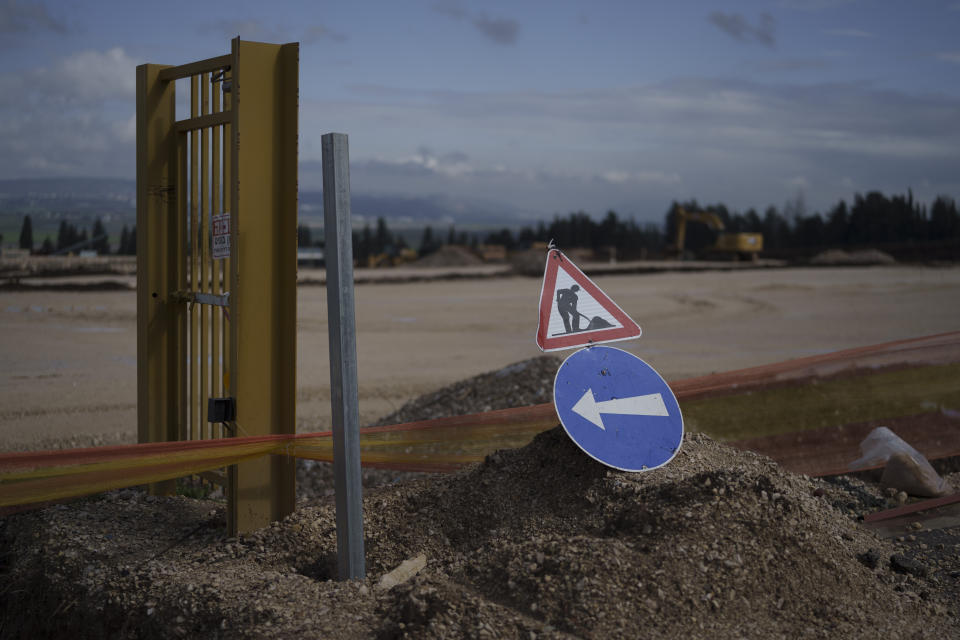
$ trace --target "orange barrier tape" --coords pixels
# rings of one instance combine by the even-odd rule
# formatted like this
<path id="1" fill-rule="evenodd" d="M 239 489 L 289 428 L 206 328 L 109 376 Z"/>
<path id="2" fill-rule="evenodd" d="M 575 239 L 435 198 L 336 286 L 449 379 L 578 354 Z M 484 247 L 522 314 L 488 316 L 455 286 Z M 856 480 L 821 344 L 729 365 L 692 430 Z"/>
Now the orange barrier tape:
<path id="1" fill-rule="evenodd" d="M 754 387 L 776 382 L 784 382 L 813 377 L 825 377 L 845 371 L 889 366 L 919 364 L 939 364 L 960 362 L 960 331 L 957 331 L 860 347 L 745 369 L 696 377 L 669 383 L 678 399 L 690 399 L 713 393 L 739 393 Z"/>
<path id="2" fill-rule="evenodd" d="M 0 507 L 61 499 L 176 478 L 231 465 L 270 453 L 332 462 L 332 438 L 330 432 L 308 434 L 255 436 L 210 440 L 143 444 L 41 452 L 0 454 Z M 363 465 L 399 470 L 446 472 L 480 460 L 495 450 L 523 446 L 538 433 L 559 424 L 552 403 L 403 424 L 360 429 L 361 455 Z M 741 394 L 774 382 L 789 383 L 812 377 L 828 377 L 842 371 L 903 365 L 960 362 L 960 331 L 848 350 L 742 370 L 671 382 L 671 386 L 681 402 L 722 394 Z"/>
<path id="3" fill-rule="evenodd" d="M 537 434 L 559 424 L 552 404 L 493 411 L 477 414 L 443 418 L 397 425 L 363 428 L 359 430 L 362 465 L 396 470 L 441 472 L 452 471 L 474 462 L 482 461 L 486 455 L 496 450 L 523 446 Z M 324 434 L 304 434 L 294 437 L 284 448 L 284 453 L 298 457 L 332 462 L 332 440 Z"/>
<path id="4" fill-rule="evenodd" d="M 872 513 L 864 516 L 864 521 L 868 523 L 882 521 L 941 507 L 960 502 L 960 493 L 954 493 L 949 495 L 926 500 L 920 502 L 882 511 Z"/>

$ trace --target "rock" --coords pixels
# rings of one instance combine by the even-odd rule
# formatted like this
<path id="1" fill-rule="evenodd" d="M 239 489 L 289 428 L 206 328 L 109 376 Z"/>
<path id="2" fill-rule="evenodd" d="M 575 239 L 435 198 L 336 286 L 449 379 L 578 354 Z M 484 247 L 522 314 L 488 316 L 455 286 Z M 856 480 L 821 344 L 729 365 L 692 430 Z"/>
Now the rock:
<path id="1" fill-rule="evenodd" d="M 861 562 L 865 566 L 871 570 L 876 569 L 879 564 L 881 557 L 879 553 L 873 549 L 871 549 L 866 552 L 857 555 L 857 560 Z"/>
<path id="2" fill-rule="evenodd" d="M 895 554 L 890 557 L 890 567 L 894 572 L 912 575 L 916 577 L 925 577 L 928 572 L 926 567 L 920 563 L 901 554 Z"/>
<path id="3" fill-rule="evenodd" d="M 426 554 L 421 554 L 413 558 L 406 560 L 393 570 L 383 575 L 377 585 L 377 588 L 381 590 L 388 590 L 407 581 L 421 571 L 426 566 Z"/>

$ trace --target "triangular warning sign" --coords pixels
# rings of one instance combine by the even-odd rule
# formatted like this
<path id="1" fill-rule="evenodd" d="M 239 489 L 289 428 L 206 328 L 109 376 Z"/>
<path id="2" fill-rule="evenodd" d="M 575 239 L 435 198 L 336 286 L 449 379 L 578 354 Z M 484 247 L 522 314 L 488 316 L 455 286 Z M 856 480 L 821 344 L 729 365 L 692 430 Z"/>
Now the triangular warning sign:
<path id="1" fill-rule="evenodd" d="M 548 251 L 539 307 L 539 322 L 536 341 L 541 351 L 553 351 L 636 338 L 642 334 L 640 327 L 575 265 L 557 249 L 552 249 Z"/>

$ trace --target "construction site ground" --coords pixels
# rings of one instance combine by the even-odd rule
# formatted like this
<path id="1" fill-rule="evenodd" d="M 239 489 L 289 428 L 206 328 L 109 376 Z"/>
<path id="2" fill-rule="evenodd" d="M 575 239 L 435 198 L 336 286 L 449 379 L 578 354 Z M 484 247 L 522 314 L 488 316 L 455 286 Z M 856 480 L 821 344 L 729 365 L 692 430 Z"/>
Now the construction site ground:
<path id="1" fill-rule="evenodd" d="M 298 510 L 283 522 L 238 538 L 226 538 L 222 495 L 186 485 L 178 497 L 155 498 L 131 488 L 0 519 L 0 637 L 114 637 L 535 638 L 539 637 L 954 638 L 960 625 L 960 527 L 927 528 L 919 515 L 879 534 L 859 521 L 865 514 L 899 505 L 904 498 L 863 477 L 842 476 L 819 480 L 792 473 L 766 458 L 690 433 L 674 462 L 644 475 L 612 471 L 585 456 L 558 428 L 518 450 L 501 451 L 455 475 L 434 475 L 364 470 L 367 580 L 342 583 L 335 579 L 335 523 L 330 466 L 306 461 L 298 463 Z M 620 346 L 644 358 L 669 380 L 752 366 L 885 341 L 955 330 L 960 312 L 960 268 L 891 266 L 596 276 L 597 283 L 644 328 L 643 338 Z M 385 424 L 550 401 L 553 375 L 563 353 L 541 355 L 534 345 L 539 278 L 509 277 L 357 286 L 361 422 Z M 42 291 L 0 293 L 0 447 L 5 451 L 132 441 L 135 435 L 136 307 L 133 291 Z M 298 430 L 315 432 L 330 427 L 325 295 L 322 287 L 299 287 Z M 406 561 L 420 570 L 397 587 L 381 588 L 380 579 Z"/>
<path id="2" fill-rule="evenodd" d="M 861 522 L 864 515 L 900 504 L 905 498 L 870 481 L 845 476 L 817 479 L 791 473 L 769 459 L 724 445 L 698 433 L 688 434 L 678 456 L 667 466 L 641 475 L 614 471 L 585 456 L 557 426 L 521 449 L 499 451 L 458 473 L 440 476 L 365 469 L 364 520 L 367 578 L 346 582 L 336 581 L 335 513 L 330 464 L 301 461 L 298 466 L 298 509 L 293 515 L 260 531 L 227 539 L 222 496 L 189 497 L 197 486 L 183 486 L 178 497 L 156 498 L 137 490 L 123 490 L 0 519 L 0 637 L 237 638 L 739 638 L 955 638 L 960 624 L 960 526 L 932 527 L 917 514 L 880 533 Z M 392 423 L 543 401 L 559 359 L 549 356 L 524 361 L 434 390 L 381 420 Z M 946 479 L 960 485 L 960 473 Z"/>
<path id="3" fill-rule="evenodd" d="M 776 362 L 792 358 L 958 329 L 960 314 L 960 267 L 899 266 L 763 269 L 717 272 L 596 275 L 594 280 L 644 329 L 642 338 L 619 345 L 643 358 L 669 380 Z M 0 292 L 0 449 L 5 451 L 135 441 L 136 427 L 136 295 L 132 290 L 29 290 Z M 361 423 L 375 422 L 410 400 L 455 381 L 540 354 L 534 342 L 541 278 L 515 276 L 473 279 L 440 279 L 421 282 L 359 284 L 356 291 Z M 297 428 L 303 433 L 330 428 L 328 348 L 325 288 L 319 286 L 298 287 Z"/>

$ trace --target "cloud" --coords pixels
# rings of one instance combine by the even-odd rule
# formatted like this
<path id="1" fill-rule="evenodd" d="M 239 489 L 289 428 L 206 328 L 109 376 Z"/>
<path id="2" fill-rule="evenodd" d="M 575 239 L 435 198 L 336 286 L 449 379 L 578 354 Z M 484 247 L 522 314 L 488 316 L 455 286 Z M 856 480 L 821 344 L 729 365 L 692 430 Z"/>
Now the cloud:
<path id="1" fill-rule="evenodd" d="M 727 13 L 716 11 L 709 14 L 708 21 L 715 26 L 735 39 L 744 42 L 756 42 L 771 48 L 775 47 L 775 22 L 772 16 L 762 12 L 757 25 L 751 25 L 745 17 L 738 13 Z"/>
<path id="2" fill-rule="evenodd" d="M 214 31 L 228 37 L 234 37 L 239 36 L 246 40 L 251 40 L 269 42 L 288 42 L 292 37 L 291 31 L 285 27 L 260 20 L 252 19 L 240 19 L 224 20 L 208 23 L 200 27 L 201 32 Z"/>
<path id="3" fill-rule="evenodd" d="M 779 5 L 786 8 L 797 10 L 813 11 L 828 10 L 837 8 L 857 2 L 859 0 L 780 0 Z"/>
<path id="4" fill-rule="evenodd" d="M 9 35 L 20 35 L 44 31 L 50 31 L 62 34 L 67 32 L 64 24 L 51 16 L 43 4 L 36 2 L 13 0 L 0 0 L 0 34 Z"/>
<path id="5" fill-rule="evenodd" d="M 127 176 L 134 160 L 135 128 L 135 67 L 139 61 L 128 55 L 124 49 L 118 47 L 103 51 L 82 51 L 66 56 L 50 66 L 14 72 L 0 72 L 0 173 L 18 177 L 50 175 Z"/>
<path id="6" fill-rule="evenodd" d="M 789 188 L 801 191 L 808 189 L 810 184 L 809 179 L 805 176 L 794 176 L 784 180 L 784 184 Z"/>
<path id="7" fill-rule="evenodd" d="M 728 79 L 688 78 L 644 85 L 547 92 L 531 90 L 492 92 L 413 89 L 407 86 L 350 86 L 349 98 L 301 99 L 299 149 L 306 168 L 319 159 L 319 135 L 332 130 L 351 132 L 352 180 L 355 191 L 419 196 L 445 194 L 465 201 L 493 197 L 516 209 L 546 215 L 580 209 L 597 212 L 612 208 L 622 213 L 661 220 L 666 201 L 696 196 L 740 208 L 778 203 L 797 189 L 788 178 L 803 176 L 811 211 L 851 195 L 848 185 L 897 193 L 912 185 L 918 198 L 928 198 L 918 185 L 925 179 L 932 194 L 960 192 L 960 129 L 960 98 L 947 95 L 919 95 L 877 89 L 864 83 L 770 84 Z M 0 174 L 11 177 L 68 176 L 134 177 L 134 58 L 122 48 L 77 52 L 43 68 L 0 72 Z M 301 171 L 300 182 L 306 189 L 319 187 L 317 172 Z"/>
<path id="8" fill-rule="evenodd" d="M 833 66 L 833 62 L 822 58 L 811 58 L 788 58 L 766 61 L 767 60 L 759 61 L 752 65 L 756 70 L 766 72 L 788 72 L 818 70 L 828 69 Z"/>
<path id="9" fill-rule="evenodd" d="M 466 19 L 468 15 L 467 11 L 459 4 L 451 0 L 443 0 L 445 1 L 436 2 L 432 7 L 433 10 L 440 14 L 450 18 L 459 20 Z"/>
<path id="10" fill-rule="evenodd" d="M 328 40 L 336 42 L 343 42 L 347 40 L 346 35 L 331 29 L 322 24 L 316 24 L 294 29 L 285 26 L 256 19 L 243 19 L 223 20 L 205 24 L 199 29 L 203 33 L 215 32 L 228 37 L 240 36 L 246 40 L 250 40 L 274 43 L 284 43 L 296 41 L 306 45 L 313 44 L 323 40 Z"/>
<path id="11" fill-rule="evenodd" d="M 877 36 L 873 33 L 854 28 L 833 28 L 823 30 L 824 34 L 832 36 L 855 38 L 873 38 Z"/>
<path id="12" fill-rule="evenodd" d="M 547 168 L 536 169 L 513 165 L 472 163 L 466 167 L 453 160 L 459 153 L 439 154 L 420 149 L 415 153 L 371 158 L 355 157 L 351 160 L 351 184 L 355 194 L 390 194 L 401 197 L 443 196 L 452 199 L 474 202 L 485 201 L 491 216 L 499 215 L 506 221 L 518 222 L 517 215 L 532 217 L 578 209 L 601 212 L 613 207 L 622 212 L 636 212 L 636 202 L 629 203 L 638 188 L 653 198 L 667 202 L 672 197 L 680 197 L 680 178 L 677 174 L 657 170 L 592 172 Z M 301 162 L 301 186 L 308 189 L 319 182 L 312 169 L 302 170 L 317 162 Z"/>
<path id="13" fill-rule="evenodd" d="M 491 40 L 499 44 L 513 44 L 516 42 L 520 26 L 515 20 L 503 18 L 491 18 L 484 14 L 480 14 L 472 19 L 472 24 L 484 35 Z"/>
<path id="14" fill-rule="evenodd" d="M 135 68 L 139 61 L 129 56 L 123 48 L 116 47 L 105 51 L 81 51 L 62 58 L 53 67 L 40 67 L 14 73 L 10 72 L 0 74 L 0 106 L 29 103 L 34 108 L 42 109 L 57 106 L 97 105 L 106 101 L 133 98 L 135 91 Z"/>
<path id="15" fill-rule="evenodd" d="M 367 162 L 369 167 L 378 167 L 385 171 L 391 171 L 406 174 L 439 174 L 452 177 L 465 175 L 473 172 L 473 168 L 468 164 L 469 156 L 463 152 L 455 151 L 439 155 L 435 153 L 429 148 L 421 146 L 415 153 L 397 158 L 377 157 Z"/>
<path id="16" fill-rule="evenodd" d="M 941 60 L 957 64 L 960 64 L 960 51 L 947 51 L 943 52 L 936 53 L 936 57 Z"/>
<path id="17" fill-rule="evenodd" d="M 132 97 L 135 93 L 136 80 L 134 71 L 138 62 L 127 54 L 123 48 L 116 47 L 104 52 L 92 51 L 84 51 L 64 59 L 54 71 L 50 79 L 57 83 L 59 91 L 68 91 L 84 100 L 95 101 Z"/>
<path id="18" fill-rule="evenodd" d="M 484 36 L 493 42 L 498 44 L 511 45 L 516 43 L 520 29 L 520 25 L 516 20 L 500 17 L 492 17 L 483 12 L 472 14 L 457 2 L 448 0 L 435 3 L 432 7 L 434 11 L 448 18 L 458 21 L 467 21 L 471 24 Z"/>
<path id="19" fill-rule="evenodd" d="M 337 42 L 344 42 L 348 39 L 346 35 L 330 29 L 323 25 L 315 25 L 306 28 L 300 40 L 303 44 L 311 44 L 323 40 L 331 40 Z"/>
<path id="20" fill-rule="evenodd" d="M 631 172 L 630 171 L 615 170 L 602 173 L 598 178 L 608 183 L 622 185 L 630 184 L 645 185 L 678 185 L 682 182 L 679 174 L 674 172 L 669 173 L 661 171 L 651 170 Z"/>
<path id="21" fill-rule="evenodd" d="M 322 120 L 328 129 L 359 132 L 351 141 L 351 156 L 365 166 L 355 185 L 410 194 L 447 192 L 471 196 L 494 194 L 521 207 L 551 211 L 615 209 L 625 212 L 659 209 L 665 199 L 695 195 L 742 208 L 780 202 L 797 189 L 785 182 L 790 177 L 804 176 L 811 210 L 822 209 L 840 197 L 850 197 L 837 176 L 847 176 L 860 188 L 895 192 L 913 184 L 916 193 L 920 178 L 929 177 L 932 190 L 954 192 L 960 170 L 960 98 L 943 95 L 917 95 L 877 89 L 863 83 L 771 84 L 725 79 L 689 78 L 641 86 L 559 92 L 519 91 L 492 93 L 371 86 L 358 87 L 353 100 L 303 103 L 301 140 L 310 139 L 309 122 Z M 439 151 L 408 151 L 420 145 L 429 149 L 458 149 L 470 155 L 456 160 Z"/>

